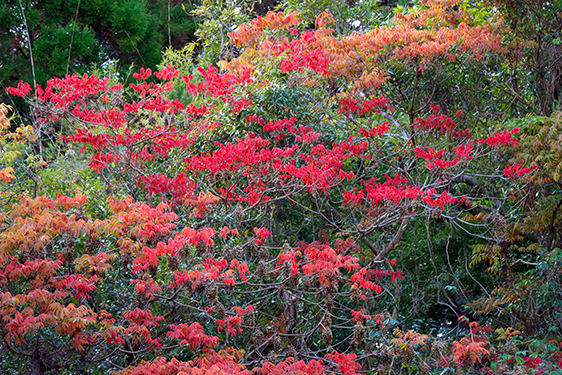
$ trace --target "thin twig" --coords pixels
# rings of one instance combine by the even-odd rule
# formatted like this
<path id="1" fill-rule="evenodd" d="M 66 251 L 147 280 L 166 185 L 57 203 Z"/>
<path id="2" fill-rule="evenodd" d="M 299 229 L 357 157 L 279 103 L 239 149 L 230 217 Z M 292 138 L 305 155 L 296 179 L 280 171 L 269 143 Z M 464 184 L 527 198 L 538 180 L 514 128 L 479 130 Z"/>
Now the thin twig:
<path id="1" fill-rule="evenodd" d="M 31 37 L 29 33 L 28 25 L 27 24 L 25 15 L 21 0 L 18 0 L 22 14 L 23 19 L 25 28 L 26 29 L 28 45 L 29 49 L 30 59 L 31 64 L 34 89 L 35 94 L 37 95 L 37 88 L 35 71 L 33 55 L 31 41 Z"/>
<path id="2" fill-rule="evenodd" d="M 78 16 L 78 13 L 80 5 L 80 0 L 78 0 L 75 16 L 73 24 L 73 28 L 71 36 L 71 41 L 70 41 L 68 57 L 66 71 L 65 75 L 68 75 L 70 62 L 71 56 L 71 52 L 76 25 L 76 21 Z"/>

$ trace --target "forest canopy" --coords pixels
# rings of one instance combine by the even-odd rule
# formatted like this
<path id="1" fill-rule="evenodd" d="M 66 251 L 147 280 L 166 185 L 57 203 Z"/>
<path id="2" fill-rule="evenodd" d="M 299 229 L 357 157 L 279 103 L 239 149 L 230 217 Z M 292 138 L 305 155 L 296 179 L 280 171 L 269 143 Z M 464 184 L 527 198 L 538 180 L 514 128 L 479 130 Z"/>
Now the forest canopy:
<path id="1" fill-rule="evenodd" d="M 562 374 L 562 148 L 561 88 L 562 84 L 562 3 L 538 0 L 514 1 L 427 0 L 407 2 L 345 1 L 320 0 L 265 2 L 205 0 L 199 3 L 152 1 L 37 2 L 20 0 L 1 6 L 2 65 L 0 74 L 5 92 L 0 107 L 0 367 L 5 374 L 346 374 Z"/>

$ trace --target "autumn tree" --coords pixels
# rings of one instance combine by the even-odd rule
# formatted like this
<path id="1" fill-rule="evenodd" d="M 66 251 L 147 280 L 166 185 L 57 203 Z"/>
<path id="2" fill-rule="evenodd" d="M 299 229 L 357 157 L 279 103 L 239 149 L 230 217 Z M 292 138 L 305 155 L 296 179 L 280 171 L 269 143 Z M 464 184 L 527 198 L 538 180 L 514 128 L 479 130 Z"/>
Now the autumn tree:
<path id="1" fill-rule="evenodd" d="M 159 70 L 141 69 L 127 87 L 118 78 L 72 75 L 53 79 L 35 89 L 24 81 L 7 91 L 28 101 L 35 121 L 13 130 L 2 106 L 2 147 L 16 153 L 1 159 L 0 189 L 3 201 L 0 232 L 0 311 L 6 372 L 28 365 L 36 373 L 119 371 L 124 374 L 229 373 L 354 374 L 364 372 L 397 373 L 403 367 L 426 374 L 432 371 L 480 372 L 499 367 L 558 365 L 559 348 L 554 343 L 537 358 L 509 362 L 520 331 L 503 326 L 494 344 L 490 327 L 458 315 L 458 335 L 444 339 L 433 338 L 425 327 L 407 327 L 417 318 L 404 279 L 416 273 L 406 269 L 408 249 L 426 253 L 427 264 L 450 263 L 449 252 L 433 251 L 431 234 L 445 232 L 449 238 L 474 243 L 474 264 L 489 261 L 502 283 L 492 294 L 494 299 L 480 299 L 472 306 L 489 317 L 512 301 L 509 292 L 517 293 L 517 267 L 533 267 L 535 281 L 541 270 L 533 259 L 512 255 L 523 251 L 517 241 L 535 241 L 555 255 L 559 203 L 551 197 L 557 177 L 557 119 L 546 132 L 538 125 L 512 122 L 499 129 L 487 129 L 470 114 L 470 99 L 460 102 L 438 90 L 454 87 L 454 79 L 477 72 L 464 66 L 500 58 L 511 51 L 504 43 L 504 32 L 493 12 L 450 1 L 427 1 L 411 12 L 396 13 L 392 21 L 376 29 L 339 37 L 331 27 L 335 16 L 328 12 L 318 15 L 313 29 L 303 29 L 298 12 L 270 13 L 241 25 L 227 37 L 241 56 L 215 66 L 201 66 L 170 52 Z M 524 218 L 507 223 L 506 215 L 522 215 L 531 197 L 526 182 L 546 197 Z M 462 291 L 465 295 L 491 292 L 475 279 L 475 289 Z M 539 310 L 517 315 L 518 323 L 540 315 Z M 423 228 L 427 243 L 417 241 Z M 439 284 L 434 290 L 447 293 Z"/>

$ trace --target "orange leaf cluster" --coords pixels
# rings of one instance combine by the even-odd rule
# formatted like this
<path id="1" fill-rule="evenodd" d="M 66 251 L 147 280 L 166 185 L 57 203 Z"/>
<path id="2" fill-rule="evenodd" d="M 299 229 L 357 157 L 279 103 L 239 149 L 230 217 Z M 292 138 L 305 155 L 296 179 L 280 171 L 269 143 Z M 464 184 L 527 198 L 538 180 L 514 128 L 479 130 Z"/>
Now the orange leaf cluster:
<path id="1" fill-rule="evenodd" d="M 287 29 L 297 25 L 300 21 L 298 16 L 298 12 L 294 12 L 290 13 L 285 16 L 281 13 L 269 11 L 265 17 L 258 17 L 252 20 L 249 25 L 241 24 L 236 33 L 228 33 L 231 43 L 235 44 L 238 47 L 251 46 L 256 45 L 263 34 L 263 30 L 267 28 L 270 29 Z"/>
<path id="2" fill-rule="evenodd" d="M 376 88 L 386 80 L 385 64 L 392 62 L 415 64 L 419 70 L 424 70 L 432 63 L 443 57 L 449 60 L 455 60 L 464 55 L 471 55 L 478 58 L 485 52 L 501 51 L 502 36 L 496 32 L 497 25 L 491 23 L 486 25 L 469 24 L 470 20 L 462 10 L 452 10 L 459 5 L 457 0 L 433 0 L 425 2 L 425 7 L 418 11 L 405 15 L 397 13 L 389 26 L 384 26 L 371 31 L 357 33 L 339 38 L 333 36 L 333 30 L 326 27 L 333 19 L 329 13 L 325 12 L 318 17 L 316 24 L 317 30 L 303 33 L 296 39 L 290 42 L 286 39 L 270 37 L 258 43 L 257 38 L 261 37 L 262 33 L 253 27 L 250 33 L 247 28 L 242 28 L 236 33 L 230 34 L 231 41 L 239 46 L 255 46 L 255 50 L 250 48 L 246 54 L 228 64 L 222 64 L 225 68 L 234 71 L 251 66 L 266 55 L 270 58 L 272 52 L 281 59 L 281 64 L 303 54 L 312 56 L 325 53 L 328 66 L 324 73 L 317 69 L 313 69 L 330 77 L 341 77 L 354 82 L 355 89 L 366 88 Z M 250 39 L 252 43 L 242 43 Z"/>
<path id="3" fill-rule="evenodd" d="M 488 343 L 488 338 L 484 333 L 492 331 L 491 327 L 487 326 L 482 327 L 476 322 L 469 322 L 470 334 L 464 337 L 459 341 L 454 341 L 452 350 L 453 354 L 453 360 L 458 363 L 462 363 L 468 359 L 472 363 L 481 362 L 481 357 L 489 355 L 489 351 L 485 347 Z M 458 321 L 468 322 L 468 318 L 461 316 Z"/>

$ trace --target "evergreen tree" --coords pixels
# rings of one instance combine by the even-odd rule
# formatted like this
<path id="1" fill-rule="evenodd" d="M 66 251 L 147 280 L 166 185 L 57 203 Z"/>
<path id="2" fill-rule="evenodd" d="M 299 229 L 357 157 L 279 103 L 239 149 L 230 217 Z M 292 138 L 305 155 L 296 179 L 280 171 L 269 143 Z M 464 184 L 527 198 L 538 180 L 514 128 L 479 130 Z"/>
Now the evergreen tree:
<path id="1" fill-rule="evenodd" d="M 194 4 L 184 4 L 176 0 L 98 0 L 92 1 L 70 0 L 43 0 L 39 1 L 23 0 L 9 0 L 0 4 L 0 81 L 4 87 L 11 86 L 19 80 L 44 84 L 51 76 L 61 76 L 71 73 L 84 73 L 110 60 L 117 60 L 120 66 L 134 65 L 154 68 L 161 60 L 161 51 L 168 46 L 178 48 L 193 40 L 196 27 L 196 19 L 190 14 Z"/>

